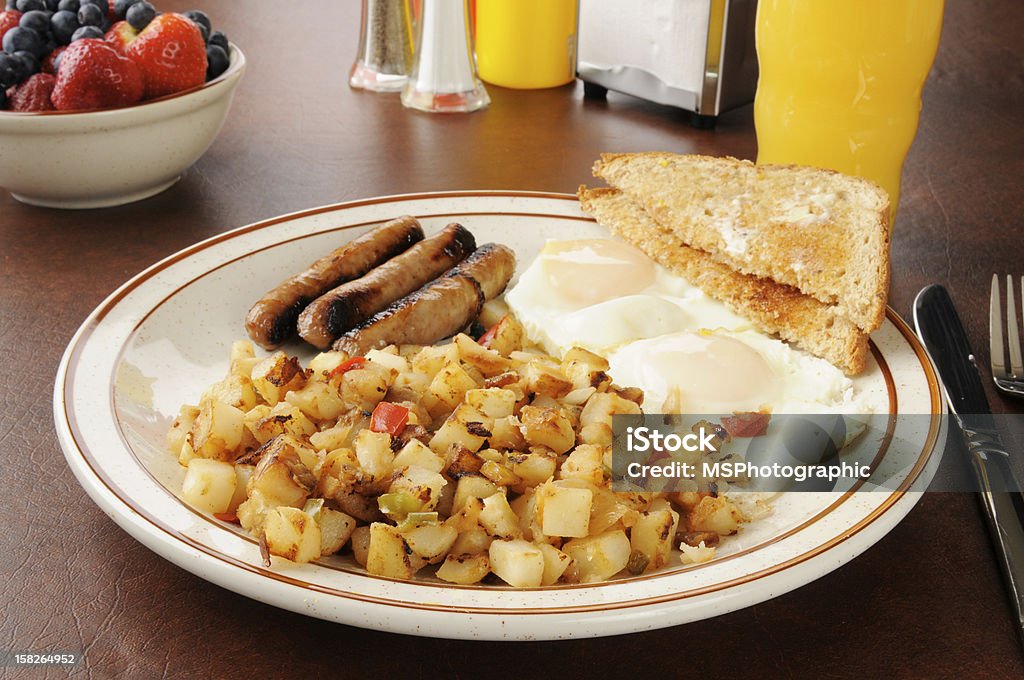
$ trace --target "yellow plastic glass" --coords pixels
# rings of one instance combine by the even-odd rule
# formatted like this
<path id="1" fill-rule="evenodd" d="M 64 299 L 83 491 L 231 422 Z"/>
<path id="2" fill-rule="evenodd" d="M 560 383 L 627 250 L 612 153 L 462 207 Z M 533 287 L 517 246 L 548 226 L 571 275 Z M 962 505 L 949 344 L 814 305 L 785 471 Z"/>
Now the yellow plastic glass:
<path id="1" fill-rule="evenodd" d="M 486 82 L 508 88 L 529 89 L 555 87 L 571 82 L 575 77 L 576 56 L 577 0 L 476 0 L 475 44 L 478 74 Z"/>
<path id="2" fill-rule="evenodd" d="M 943 0 L 760 0 L 757 13 L 756 44 L 760 73 L 754 108 L 759 163 L 795 163 L 828 168 L 873 180 L 889 193 L 893 217 L 898 203 L 902 165 L 916 133 L 921 105 L 921 92 L 939 43 L 944 5 Z"/>

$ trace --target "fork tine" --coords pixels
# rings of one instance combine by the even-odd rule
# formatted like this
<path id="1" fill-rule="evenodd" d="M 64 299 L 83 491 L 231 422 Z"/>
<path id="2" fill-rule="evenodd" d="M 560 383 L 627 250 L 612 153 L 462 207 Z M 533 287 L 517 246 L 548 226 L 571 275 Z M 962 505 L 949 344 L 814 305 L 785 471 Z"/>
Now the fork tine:
<path id="1" fill-rule="evenodd" d="M 990 310 L 990 355 L 991 371 L 994 377 L 1006 377 L 1006 370 L 1003 338 L 1003 327 L 998 276 L 994 273 L 991 285 Z"/>
<path id="2" fill-rule="evenodd" d="M 1021 355 L 1021 345 L 1018 328 L 1018 319 L 1016 309 L 1013 280 L 1013 276 L 1007 275 L 1007 337 L 1011 370 L 1014 378 L 1024 376 L 1024 367 Z"/>

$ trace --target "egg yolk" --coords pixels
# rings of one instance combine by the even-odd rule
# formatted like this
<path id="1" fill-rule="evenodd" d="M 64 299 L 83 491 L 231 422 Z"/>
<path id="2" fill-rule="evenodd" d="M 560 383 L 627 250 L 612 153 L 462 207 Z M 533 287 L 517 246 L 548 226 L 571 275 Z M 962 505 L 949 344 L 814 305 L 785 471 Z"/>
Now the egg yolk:
<path id="1" fill-rule="evenodd" d="M 581 308 L 597 304 L 609 300 L 639 293 L 655 283 L 656 275 L 654 263 L 638 249 L 624 243 L 608 239 L 600 240 L 549 241 L 541 253 L 542 264 L 550 286 L 564 300 Z"/>
<path id="2" fill-rule="evenodd" d="M 667 396 L 662 408 L 670 412 L 707 413 L 713 414 L 737 411 L 756 411 L 772 402 L 780 387 L 776 373 L 760 353 L 748 345 L 734 338 L 705 333 L 685 333 L 665 337 L 654 344 L 645 362 L 645 379 L 663 384 Z"/>

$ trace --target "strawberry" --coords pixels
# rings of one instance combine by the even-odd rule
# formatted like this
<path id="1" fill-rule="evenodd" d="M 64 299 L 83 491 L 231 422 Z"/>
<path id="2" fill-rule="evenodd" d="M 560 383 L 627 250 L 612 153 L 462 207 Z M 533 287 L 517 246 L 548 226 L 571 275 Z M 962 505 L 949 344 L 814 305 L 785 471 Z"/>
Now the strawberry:
<path id="1" fill-rule="evenodd" d="M 67 50 L 67 46 L 59 46 L 50 53 L 44 60 L 41 65 L 41 69 L 43 73 L 51 74 L 55 75 L 57 71 L 56 64 L 59 57 Z"/>
<path id="2" fill-rule="evenodd" d="M 8 10 L 6 11 L 0 12 L 0 41 L 8 30 L 19 25 L 22 13 L 16 10 Z"/>
<path id="3" fill-rule="evenodd" d="M 142 99 L 143 85 L 141 75 L 138 68 L 133 61 L 120 55 L 101 39 L 81 39 L 71 44 L 60 59 L 56 84 L 52 97 L 53 103 L 58 110 L 71 110 L 118 107 L 132 104 Z"/>
<path id="4" fill-rule="evenodd" d="M 122 55 L 126 55 L 126 49 L 131 42 L 138 36 L 139 32 L 126 21 L 118 21 L 109 29 L 103 40 Z"/>
<path id="5" fill-rule="evenodd" d="M 207 59 L 205 45 L 199 28 L 189 19 L 182 15 L 174 13 L 165 13 L 152 20 L 126 48 L 126 55 L 138 65 L 143 77 L 146 98 L 160 97 L 201 85 L 205 82 Z"/>
<path id="6" fill-rule="evenodd" d="M 26 112 L 51 111 L 55 108 L 51 100 L 51 94 L 54 89 L 56 79 L 53 75 L 41 73 L 34 75 L 24 82 L 8 90 L 8 106 L 11 111 Z"/>

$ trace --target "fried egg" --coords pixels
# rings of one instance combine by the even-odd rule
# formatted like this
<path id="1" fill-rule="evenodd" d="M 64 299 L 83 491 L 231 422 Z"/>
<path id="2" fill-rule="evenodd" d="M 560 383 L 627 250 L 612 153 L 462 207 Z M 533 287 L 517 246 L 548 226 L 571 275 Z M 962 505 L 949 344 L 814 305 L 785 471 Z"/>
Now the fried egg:
<path id="1" fill-rule="evenodd" d="M 505 297 L 530 339 L 557 356 L 578 345 L 609 358 L 611 377 L 620 385 L 639 387 L 645 391 L 644 410 L 649 413 L 717 414 L 752 411 L 779 413 L 873 413 L 878 406 L 855 392 L 853 382 L 832 364 L 755 330 L 750 322 L 625 243 L 609 239 L 549 241 Z"/>

